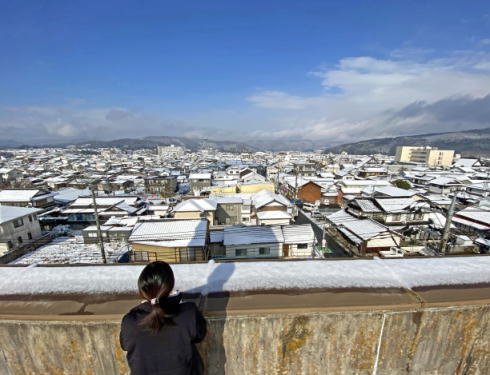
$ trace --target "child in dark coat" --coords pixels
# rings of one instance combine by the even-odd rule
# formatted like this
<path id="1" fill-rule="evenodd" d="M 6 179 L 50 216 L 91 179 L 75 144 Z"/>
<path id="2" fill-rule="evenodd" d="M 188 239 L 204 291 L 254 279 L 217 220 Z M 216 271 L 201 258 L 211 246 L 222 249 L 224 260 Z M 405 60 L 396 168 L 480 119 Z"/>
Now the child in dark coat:
<path id="1" fill-rule="evenodd" d="M 124 316 L 121 326 L 120 339 L 121 346 L 127 353 L 127 358 L 132 375 L 158 375 L 162 374 L 183 375 L 199 375 L 203 373 L 203 367 L 202 360 L 194 344 L 202 341 L 206 334 L 206 322 L 194 303 L 181 303 L 180 294 L 169 296 L 174 286 L 174 278 L 172 270 L 166 262 L 154 262 L 147 265 L 142 272 L 138 281 L 139 292 L 146 301 L 135 307 Z"/>

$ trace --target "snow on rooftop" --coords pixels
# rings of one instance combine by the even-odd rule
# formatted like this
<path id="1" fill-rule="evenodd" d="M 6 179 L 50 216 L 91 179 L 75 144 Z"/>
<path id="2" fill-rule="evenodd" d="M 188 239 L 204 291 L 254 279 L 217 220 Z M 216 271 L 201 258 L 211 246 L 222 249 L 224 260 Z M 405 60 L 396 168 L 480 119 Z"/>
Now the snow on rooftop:
<path id="1" fill-rule="evenodd" d="M 35 189 L 24 190 L 18 189 L 14 189 L 12 190 L 4 190 L 0 191 L 0 201 L 5 202 L 27 202 L 31 200 L 36 195 L 42 192 L 41 190 Z"/>
<path id="2" fill-rule="evenodd" d="M 286 219 L 290 220 L 292 216 L 288 213 L 284 211 L 263 211 L 257 213 L 257 217 L 261 220 L 270 220 L 275 219 L 277 220 L 282 219 Z"/>
<path id="3" fill-rule="evenodd" d="M 197 264 L 172 264 L 176 281 L 176 289 L 189 292 L 204 292 L 285 289 L 336 288 L 383 288 L 387 287 L 402 288 L 443 285 L 458 285 L 484 283 L 490 283 L 490 257 L 459 257 L 457 258 L 444 258 L 368 260 L 262 262 L 237 262 Z M 108 293 L 133 293 L 137 291 L 137 280 L 144 266 L 129 265 L 127 266 L 43 267 L 0 267 L 0 289 L 4 295 L 57 293 L 58 294 L 81 293 L 85 294 Z"/>
<path id="4" fill-rule="evenodd" d="M 275 226 L 230 226 L 224 228 L 224 245 L 239 245 L 246 244 L 269 243 L 282 243 L 284 240 L 281 227 Z"/>
<path id="5" fill-rule="evenodd" d="M 284 239 L 284 243 L 288 244 L 301 243 L 310 243 L 314 242 L 314 233 L 311 224 L 304 224 L 300 225 L 291 225 L 283 226 L 282 228 Z"/>
<path id="6" fill-rule="evenodd" d="M 33 208 L 29 208 L 12 206 L 0 205 L 0 224 L 13 220 L 20 217 L 38 212 L 42 211 L 41 210 Z"/>
<path id="7" fill-rule="evenodd" d="M 205 199 L 191 199 L 183 201 L 176 206 L 173 211 L 176 212 L 191 212 L 198 211 L 202 212 L 207 211 L 212 211 L 216 210 L 217 206 L 217 202 L 212 199 L 203 198 Z"/>
<path id="8" fill-rule="evenodd" d="M 136 225 L 129 239 L 130 242 L 144 244 L 148 244 L 157 246 L 174 247 L 186 247 L 191 246 L 196 247 L 205 246 L 207 231 L 208 221 L 199 219 L 197 220 L 167 220 L 155 222 L 142 222 Z"/>

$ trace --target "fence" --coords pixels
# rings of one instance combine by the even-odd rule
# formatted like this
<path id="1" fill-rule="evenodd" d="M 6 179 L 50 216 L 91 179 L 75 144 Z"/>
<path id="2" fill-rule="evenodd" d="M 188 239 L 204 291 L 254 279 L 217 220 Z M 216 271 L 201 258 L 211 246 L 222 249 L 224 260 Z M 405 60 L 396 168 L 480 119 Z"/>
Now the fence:
<path id="1" fill-rule="evenodd" d="M 14 250 L 8 252 L 0 257 L 0 264 L 6 264 L 16 259 L 29 252 L 33 251 L 42 246 L 48 243 L 54 239 L 55 235 L 51 234 L 47 234 L 38 239 L 25 244 L 18 248 Z"/>

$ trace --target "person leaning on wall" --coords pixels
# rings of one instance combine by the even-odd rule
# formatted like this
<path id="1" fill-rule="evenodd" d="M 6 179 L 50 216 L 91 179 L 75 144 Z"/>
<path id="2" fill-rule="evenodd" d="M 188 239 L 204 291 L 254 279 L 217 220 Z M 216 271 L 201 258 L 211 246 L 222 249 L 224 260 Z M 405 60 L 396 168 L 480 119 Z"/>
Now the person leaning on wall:
<path id="1" fill-rule="evenodd" d="M 174 287 L 174 276 L 171 267 L 165 262 L 157 261 L 149 264 L 144 268 L 138 280 L 139 293 L 145 300 L 137 306 L 131 309 L 122 319 L 120 335 L 120 345 L 127 353 L 127 359 L 132 375 L 166 374 L 179 375 L 202 375 L 204 370 L 203 362 L 194 344 L 201 342 L 206 334 L 206 322 L 194 303 L 190 302 L 182 303 L 180 294 L 171 294 Z"/>

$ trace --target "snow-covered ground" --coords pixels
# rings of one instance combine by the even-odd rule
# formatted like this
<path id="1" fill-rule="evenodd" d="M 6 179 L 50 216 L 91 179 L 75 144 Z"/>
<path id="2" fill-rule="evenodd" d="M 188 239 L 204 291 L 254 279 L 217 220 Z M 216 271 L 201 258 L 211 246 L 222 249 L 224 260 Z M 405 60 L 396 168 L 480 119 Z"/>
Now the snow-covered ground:
<path id="1" fill-rule="evenodd" d="M 48 244 L 41 247 L 32 252 L 28 253 L 17 259 L 11 262 L 11 264 L 66 264 L 87 263 L 91 264 L 98 263 L 103 263 L 101 252 L 98 244 L 84 244 L 82 236 L 77 236 L 73 237 L 58 237 Z M 116 262 L 119 257 L 128 251 L 127 245 L 122 244 L 104 243 L 105 251 L 108 264 Z"/>
<path id="2" fill-rule="evenodd" d="M 218 291 L 289 289 L 374 287 L 379 288 L 387 287 L 410 288 L 421 286 L 450 285 L 490 283 L 490 257 L 467 257 L 411 259 L 391 259 L 323 261 L 295 261 L 239 262 L 188 264 L 172 264 L 176 281 L 176 289 L 183 291 L 208 293 Z M 0 294 L 12 294 L 81 293 L 87 294 L 104 293 L 131 293 L 137 291 L 137 280 L 143 268 L 139 265 L 119 265 L 115 266 L 30 267 L 0 267 Z"/>

